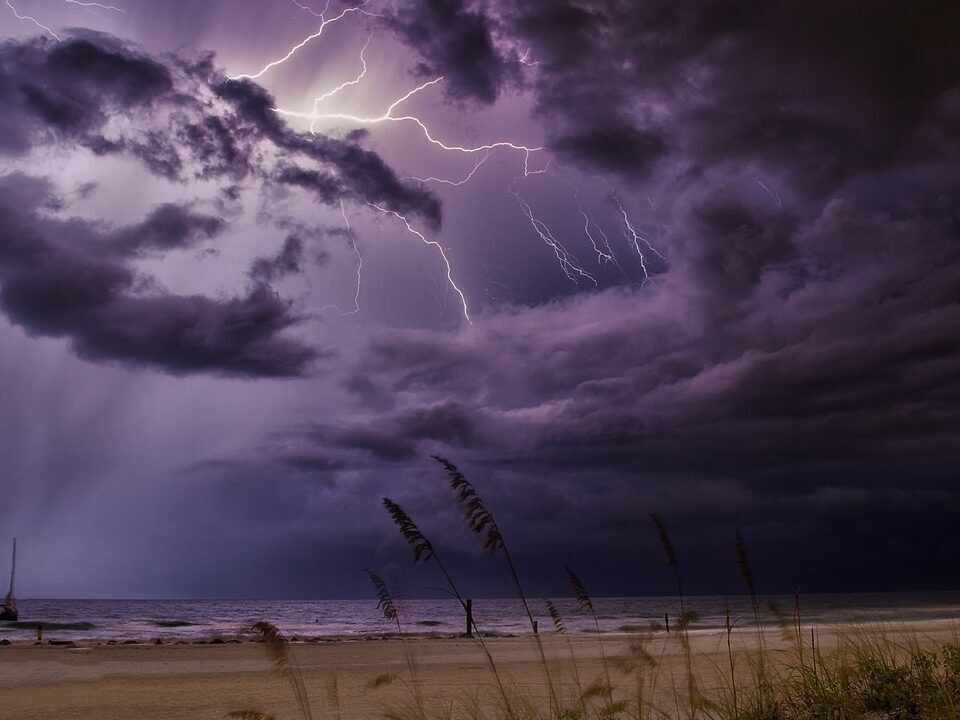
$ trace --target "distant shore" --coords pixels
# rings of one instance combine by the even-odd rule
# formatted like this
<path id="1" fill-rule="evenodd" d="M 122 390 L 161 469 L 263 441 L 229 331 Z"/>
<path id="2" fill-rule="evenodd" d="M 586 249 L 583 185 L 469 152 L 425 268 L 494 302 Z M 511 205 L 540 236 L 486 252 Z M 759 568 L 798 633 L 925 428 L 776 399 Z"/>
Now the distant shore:
<path id="1" fill-rule="evenodd" d="M 174 641 L 158 645 L 145 638 L 140 642 L 87 641 L 65 646 L 19 642 L 0 648 L 0 707 L 3 716 L 27 720 L 75 720 L 221 718 L 231 711 L 254 710 L 286 718 L 299 717 L 286 680 L 273 672 L 269 648 L 260 643 L 232 638 L 218 641 Z M 331 716 L 333 702 L 343 719 L 381 717 L 385 710 L 407 707 L 410 702 L 409 668 L 403 654 L 410 651 L 424 700 L 440 708 L 445 703 L 495 702 L 491 676 L 477 641 L 459 637 L 390 636 L 376 635 L 364 638 L 304 638 L 289 645 L 303 678 L 318 716 Z M 677 635 L 675 634 L 540 635 L 559 688 L 569 694 L 575 671 L 584 685 L 609 671 L 619 683 L 619 658 L 630 656 L 632 643 L 645 642 L 646 652 L 656 659 L 664 688 L 683 670 L 683 651 Z M 830 654 L 846 636 L 878 639 L 931 648 L 959 641 L 958 624 L 952 620 L 803 628 L 804 636 L 812 632 L 821 651 Z M 507 684 L 531 698 L 546 701 L 546 689 L 532 636 L 491 638 L 485 642 Z M 703 630 L 690 633 L 696 670 L 705 690 L 718 685 L 717 672 L 727 661 L 725 631 Z M 737 629 L 730 634 L 739 666 L 744 667 L 758 640 L 753 629 Z M 790 641 L 779 630 L 765 630 L 765 643 L 771 653 L 790 653 Z M 384 677 L 394 677 L 397 681 L 373 687 Z"/>

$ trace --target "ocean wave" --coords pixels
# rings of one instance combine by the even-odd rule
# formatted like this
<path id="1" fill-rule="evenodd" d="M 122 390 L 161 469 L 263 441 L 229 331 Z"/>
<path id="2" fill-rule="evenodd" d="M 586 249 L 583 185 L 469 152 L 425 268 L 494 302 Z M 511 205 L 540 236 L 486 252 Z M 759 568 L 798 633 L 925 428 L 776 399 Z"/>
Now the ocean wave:
<path id="1" fill-rule="evenodd" d="M 91 630 L 97 627 L 95 624 L 88 622 L 62 623 L 54 622 L 32 621 L 5 622 L 1 627 L 8 629 L 37 629 L 40 625 L 46 630 Z"/>
<path id="2" fill-rule="evenodd" d="M 184 620 L 156 620 L 151 623 L 157 627 L 166 628 L 188 627 L 196 625 L 197 623 Z"/>

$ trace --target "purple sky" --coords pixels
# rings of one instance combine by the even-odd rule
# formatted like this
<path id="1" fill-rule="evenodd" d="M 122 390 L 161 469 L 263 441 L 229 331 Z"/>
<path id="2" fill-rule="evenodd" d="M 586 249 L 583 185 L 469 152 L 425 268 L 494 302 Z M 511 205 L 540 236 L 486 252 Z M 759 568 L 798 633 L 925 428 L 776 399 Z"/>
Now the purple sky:
<path id="1" fill-rule="evenodd" d="M 960 436 L 960 50 L 951 29 L 960 26 L 957 3 L 700 0 L 371 1 L 362 7 L 283 0 L 116 0 L 115 7 L 50 0 L 12 0 L 0 7 L 0 535 L 20 538 L 21 596 L 353 597 L 369 594 L 361 567 L 383 568 L 415 596 L 438 584 L 430 568 L 416 567 L 379 502 L 393 496 L 453 559 L 470 594 L 507 595 L 502 569 L 466 532 L 432 452 L 453 458 L 480 488 L 503 528 L 534 594 L 565 593 L 564 563 L 571 564 L 597 595 L 670 592 L 671 586 L 647 513 L 665 518 L 694 592 L 736 592 L 733 531 L 743 528 L 761 591 L 956 588 Z"/>

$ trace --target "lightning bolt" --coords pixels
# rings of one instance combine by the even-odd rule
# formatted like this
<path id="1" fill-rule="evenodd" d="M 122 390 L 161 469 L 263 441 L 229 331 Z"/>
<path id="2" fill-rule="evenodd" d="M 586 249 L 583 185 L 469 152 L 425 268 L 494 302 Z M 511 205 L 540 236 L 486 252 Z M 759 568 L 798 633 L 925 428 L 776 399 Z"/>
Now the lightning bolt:
<path id="1" fill-rule="evenodd" d="M 360 52 L 360 60 L 362 67 L 360 73 L 352 79 L 344 82 L 340 84 L 331 90 L 315 98 L 313 105 L 313 114 L 317 115 L 319 105 L 325 100 L 335 96 L 345 88 L 359 84 L 366 75 L 368 70 L 365 58 L 365 53 L 369 45 L 372 38 L 372 33 L 368 37 Z M 316 120 L 311 120 L 310 127 L 310 132 L 315 135 L 315 126 Z"/>
<path id="2" fill-rule="evenodd" d="M 622 216 L 624 236 L 628 241 L 632 243 L 638 255 L 641 268 L 644 275 L 643 283 L 650 279 L 650 277 L 643 251 L 641 247 L 641 242 L 646 246 L 648 250 L 666 262 L 666 259 L 649 241 L 642 233 L 638 232 L 632 224 L 624 207 L 615 191 L 611 187 L 611 195 L 616 204 Z"/>
<path id="3" fill-rule="evenodd" d="M 456 181 L 432 176 L 424 178 L 413 176 L 406 176 L 401 179 L 408 180 L 416 180 L 423 183 L 430 182 L 437 182 L 453 186 L 461 186 L 469 182 L 482 165 L 486 163 L 490 156 L 490 151 L 487 151 L 475 164 L 466 177 Z"/>
<path id="4" fill-rule="evenodd" d="M 768 186 L 758 179 L 756 181 L 761 188 L 766 191 L 769 196 L 773 199 L 779 210 L 783 208 L 781 199 L 778 194 L 769 188 Z"/>
<path id="5" fill-rule="evenodd" d="M 373 17 L 381 17 L 362 9 L 369 2 L 366 0 L 359 5 L 346 8 L 337 15 L 329 19 L 325 18 L 325 13 L 329 6 L 329 3 L 323 12 L 318 15 L 309 8 L 299 3 L 294 3 L 299 7 L 308 11 L 320 18 L 321 22 L 316 32 L 308 36 L 294 46 L 282 57 L 268 63 L 256 73 L 231 76 L 227 79 L 234 80 L 249 79 L 253 80 L 258 79 L 272 69 L 284 63 L 310 42 L 322 36 L 327 26 L 340 20 L 349 14 L 357 12 Z"/>
<path id="6" fill-rule="evenodd" d="M 361 291 L 361 287 L 363 263 L 363 259 L 358 246 L 357 238 L 353 236 L 351 244 L 358 260 L 357 271 L 357 281 L 354 299 L 355 309 L 351 314 L 356 314 L 360 312 L 359 298 Z M 349 220 L 346 215 L 343 200 L 340 200 L 341 213 L 348 231 L 352 232 Z"/>
<path id="7" fill-rule="evenodd" d="M 296 0 L 291 0 L 292 3 L 302 10 L 306 11 L 314 16 L 322 19 L 325 13 L 329 10 L 330 0 L 328 0 L 325 4 L 324 10 L 319 13 L 314 10 L 310 7 L 301 3 Z"/>
<path id="8" fill-rule="evenodd" d="M 5 4 L 12 12 L 16 19 L 32 23 L 59 42 L 63 39 L 49 27 L 38 20 L 37 18 L 30 15 L 21 14 L 10 0 L 4 0 Z M 61 0 L 66 4 L 71 4 L 86 8 L 96 8 L 119 13 L 128 13 L 125 9 L 118 7 L 97 2 L 90 2 L 79 0 Z"/>
<path id="9" fill-rule="evenodd" d="M 56 40 L 61 42 L 61 37 L 55 33 L 52 29 L 48 27 L 35 18 L 29 15 L 21 15 L 11 2 L 11 0 L 5 0 L 6 5 L 13 13 L 16 18 L 21 21 L 27 21 L 32 23 L 39 28 L 46 32 Z"/>
<path id="10" fill-rule="evenodd" d="M 126 9 L 110 5 L 103 4 L 96 2 L 83 2 L 80 0 L 63 0 L 63 2 L 88 8 L 96 8 L 121 13 L 127 13 Z"/>
<path id="11" fill-rule="evenodd" d="M 519 63 L 531 67 L 540 65 L 540 61 L 534 61 L 530 60 L 530 49 L 528 48 L 521 53 L 519 55 L 517 59 Z"/>
<path id="12" fill-rule="evenodd" d="M 341 309 L 339 305 L 333 304 L 326 305 L 320 308 L 320 312 L 331 309 L 335 310 L 342 316 L 357 315 L 360 311 L 359 298 L 361 290 L 363 259 L 358 246 L 357 239 L 353 234 L 351 225 L 346 214 L 343 200 L 341 198 L 340 203 L 341 214 L 347 231 L 350 236 L 350 244 L 358 260 L 356 277 L 357 279 L 354 297 L 354 302 L 355 308 L 348 312 Z"/>
<path id="13" fill-rule="evenodd" d="M 530 170 L 530 155 L 545 148 L 532 147 L 508 141 L 496 141 L 472 147 L 444 142 L 436 138 L 426 124 L 418 117 L 408 114 L 395 114 L 398 107 L 414 96 L 442 82 L 443 76 L 429 80 L 410 90 L 391 102 L 383 114 L 371 118 L 343 112 L 320 112 L 320 105 L 346 88 L 358 84 L 366 75 L 368 70 L 365 54 L 371 40 L 369 36 L 360 53 L 362 69 L 357 76 L 314 98 L 311 112 L 307 113 L 281 108 L 273 108 L 274 112 L 286 117 L 308 120 L 310 133 L 316 134 L 318 121 L 339 121 L 355 123 L 359 125 L 375 125 L 385 123 L 414 123 L 427 141 L 447 152 L 470 154 L 484 153 L 464 179 L 454 180 L 437 177 L 415 178 L 423 182 L 438 182 L 458 187 L 469 182 L 488 159 L 493 150 L 505 148 L 524 153 L 524 176 L 547 172 L 549 161 L 542 169 Z M 256 73 L 235 75 L 231 79 L 257 79 L 272 68 L 285 62 L 309 42 L 321 36 L 328 25 L 341 19 L 351 12 L 359 12 L 372 16 L 381 17 L 362 9 L 366 2 L 346 9 L 328 20 L 326 14 L 329 8 L 329 0 L 320 14 L 297 0 L 291 0 L 295 5 L 319 18 L 322 22 L 316 32 L 306 37 L 280 58 L 269 63 Z M 464 294 L 453 278 L 452 268 L 443 247 L 435 241 L 429 240 L 412 226 L 403 215 L 368 202 L 370 206 L 384 214 L 391 214 L 403 222 L 407 230 L 426 244 L 436 247 L 444 262 L 448 282 L 460 298 L 465 319 L 471 321 L 468 305 Z M 580 268 L 579 262 L 553 239 L 553 247 L 563 261 L 564 272 L 573 279 L 572 273 L 589 278 L 596 284 L 595 279 Z M 545 226 L 533 217 L 531 210 L 529 216 L 535 229 Z"/>
<path id="14" fill-rule="evenodd" d="M 396 211 L 390 210 L 375 203 L 367 201 L 368 205 L 383 214 L 390 215 L 400 220 L 404 225 L 409 233 L 417 237 L 425 244 L 436 248 L 445 266 L 447 283 L 452 287 L 459 297 L 462 307 L 462 312 L 464 317 L 468 323 L 472 324 L 472 320 L 470 315 L 466 297 L 453 278 L 452 267 L 444 249 L 439 243 L 434 240 L 429 240 L 419 231 L 412 227 L 412 226 L 405 216 Z"/>
<path id="15" fill-rule="evenodd" d="M 589 240 L 593 249 L 597 254 L 597 260 L 598 264 L 603 264 L 614 263 L 622 272 L 622 268 L 613 252 L 606 234 L 598 224 L 592 221 L 584 209 L 577 193 L 575 197 L 577 203 L 579 212 L 584 221 L 583 231 Z M 601 237 L 602 247 L 598 245 L 596 240 L 590 229 L 592 225 Z"/>
<path id="16" fill-rule="evenodd" d="M 544 147 L 530 147 L 507 141 L 497 141 L 473 147 L 447 144 L 435 138 L 423 121 L 413 115 L 401 115 L 397 116 L 393 114 L 397 107 L 415 95 L 443 81 L 444 77 L 440 76 L 417 86 L 391 103 L 385 112 L 379 116 L 367 117 L 343 113 L 306 113 L 277 108 L 272 109 L 280 115 L 302 119 L 310 120 L 311 124 L 321 120 L 334 120 L 350 122 L 360 125 L 373 125 L 391 122 L 407 122 L 417 124 L 428 142 L 446 151 L 473 154 L 498 148 L 507 148 L 524 152 L 528 159 L 530 153 L 544 150 Z"/>
<path id="17" fill-rule="evenodd" d="M 559 177 L 572 191 L 579 213 L 584 221 L 583 230 L 597 256 L 597 264 L 604 266 L 612 262 L 623 274 L 623 269 L 618 260 L 602 227 L 590 218 L 586 211 L 580 198 L 580 190 L 578 186 L 564 176 Z M 600 245 L 591 230 L 591 225 L 600 238 Z"/>
<path id="18" fill-rule="evenodd" d="M 596 287 L 598 283 L 595 277 L 583 269 L 575 255 L 567 250 L 555 237 L 548 226 L 534 215 L 531 207 L 521 196 L 517 188 L 510 188 L 509 192 L 514 196 L 520 206 L 523 213 L 535 231 L 541 239 L 554 253 L 563 272 L 570 281 L 579 286 L 578 276 L 590 280 Z"/>

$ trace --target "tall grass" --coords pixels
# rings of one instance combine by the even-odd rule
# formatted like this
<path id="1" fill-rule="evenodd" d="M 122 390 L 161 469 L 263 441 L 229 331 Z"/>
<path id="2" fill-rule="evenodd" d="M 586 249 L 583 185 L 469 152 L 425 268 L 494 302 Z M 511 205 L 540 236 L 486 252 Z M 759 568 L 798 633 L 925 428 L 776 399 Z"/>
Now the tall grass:
<path id="1" fill-rule="evenodd" d="M 426 713 L 421 685 L 415 659 L 411 650 L 404 639 L 403 631 L 400 619 L 393 596 L 386 583 L 381 577 L 371 570 L 366 570 L 369 579 L 375 590 L 378 601 L 377 607 L 386 619 L 391 620 L 396 624 L 404 659 L 409 675 L 409 680 L 405 681 L 412 697 L 417 717 L 421 720 L 426 720 Z"/>
<path id="2" fill-rule="evenodd" d="M 593 620 L 601 656 L 604 679 L 603 689 L 607 704 L 605 714 L 609 716 L 616 716 L 616 706 L 613 696 L 613 684 L 610 674 L 601 631 L 598 618 L 592 600 L 583 582 L 570 568 L 566 567 L 566 571 L 577 602 L 581 610 L 589 613 Z"/>
<path id="3" fill-rule="evenodd" d="M 452 577 L 442 562 L 433 545 L 422 532 L 419 527 L 399 504 L 388 498 L 383 498 L 383 504 L 403 537 L 412 548 L 414 553 L 414 562 L 433 560 L 441 572 L 450 590 L 465 612 L 468 613 L 467 604 Z M 477 642 L 483 653 L 496 683 L 502 703 L 508 717 L 513 717 L 514 713 L 511 700 L 496 665 L 479 628 L 472 617 L 468 614 Z"/>
<path id="4" fill-rule="evenodd" d="M 302 675 L 287 640 L 275 625 L 266 621 L 259 621 L 252 628 L 266 645 L 273 662 L 273 669 L 276 674 L 289 682 L 298 709 L 303 720 L 313 720 L 313 716 L 310 701 Z M 254 710 L 247 709 L 231 712 L 226 716 L 237 720 L 274 720 L 273 716 Z"/>
<path id="5" fill-rule="evenodd" d="M 508 686 L 506 662 L 495 659 L 496 646 L 474 623 L 475 639 L 490 671 L 496 695 L 492 703 L 483 697 L 482 688 L 428 703 L 422 687 L 431 680 L 424 677 L 406 640 L 393 593 L 378 574 L 368 570 L 379 611 L 396 625 L 404 655 L 405 677 L 385 671 L 366 684 L 369 693 L 398 682 L 410 691 L 411 705 L 387 708 L 382 717 L 395 720 L 960 720 L 960 637 L 936 647 L 915 638 L 902 639 L 888 629 L 839 631 L 834 644 L 825 651 L 811 627 L 811 641 L 805 637 L 799 590 L 794 596 L 793 617 L 771 604 L 769 617 L 763 613 L 743 533 L 738 528 L 733 539 L 733 564 L 747 589 L 754 628 L 738 629 L 728 602 L 722 629 L 710 635 L 693 633 L 692 624 L 697 617 L 684 593 L 678 553 L 660 516 L 649 516 L 676 584 L 680 612 L 675 633 L 665 634 L 659 626 L 610 638 L 603 633 L 595 604 L 580 576 L 565 568 L 578 609 L 590 615 L 599 652 L 599 677 L 584 687 L 581 674 L 598 669 L 577 652 L 566 623 L 555 602 L 545 601 L 557 645 L 568 649 L 571 682 L 565 681 L 559 656 L 549 661 L 540 634 L 530 636 L 545 678 L 546 700 L 534 690 Z M 480 535 L 487 551 L 503 555 L 528 622 L 535 628 L 535 619 L 499 525 L 472 483 L 448 459 L 436 457 L 447 474 L 470 529 Z M 307 687 L 289 644 L 276 627 L 263 621 L 254 626 L 273 658 L 273 670 L 289 682 L 297 709 L 303 720 L 314 720 Z M 433 543 L 399 504 L 385 497 L 382 504 L 413 553 L 414 562 L 435 562 L 452 594 L 466 611 L 466 601 Z M 684 677 L 665 685 L 659 683 L 661 668 L 669 668 L 667 648 L 678 642 Z M 340 692 L 336 673 L 327 681 L 328 716 L 341 720 Z M 257 710 L 237 710 L 227 716 L 236 720 L 281 720 Z M 769 643 L 763 627 L 773 618 L 784 633 L 779 643 Z M 698 668 L 711 677 L 703 683 Z"/>
<path id="6" fill-rule="evenodd" d="M 689 632 L 690 627 L 697 618 L 696 613 L 687 609 L 685 604 L 682 580 L 679 565 L 679 560 L 672 541 L 664 523 L 657 514 L 651 513 L 649 516 L 654 526 L 657 536 L 665 555 L 667 564 L 673 572 L 676 584 L 680 613 L 676 626 L 684 657 L 687 698 L 686 705 L 688 718 L 693 718 L 700 703 L 698 685 L 694 669 Z M 675 688 L 675 705 L 679 717 L 681 705 Z"/>
<path id="7" fill-rule="evenodd" d="M 456 493 L 457 499 L 463 510 L 465 520 L 472 531 L 482 537 L 484 548 L 491 553 L 502 552 L 508 567 L 514 587 L 521 602 L 530 624 L 545 677 L 552 711 L 556 714 L 561 714 L 561 707 L 543 646 L 538 633 L 538 625 L 534 618 L 522 586 L 519 575 L 499 526 L 474 486 L 453 462 L 439 455 L 432 455 L 433 459 L 441 465 L 448 475 L 450 486 Z"/>

